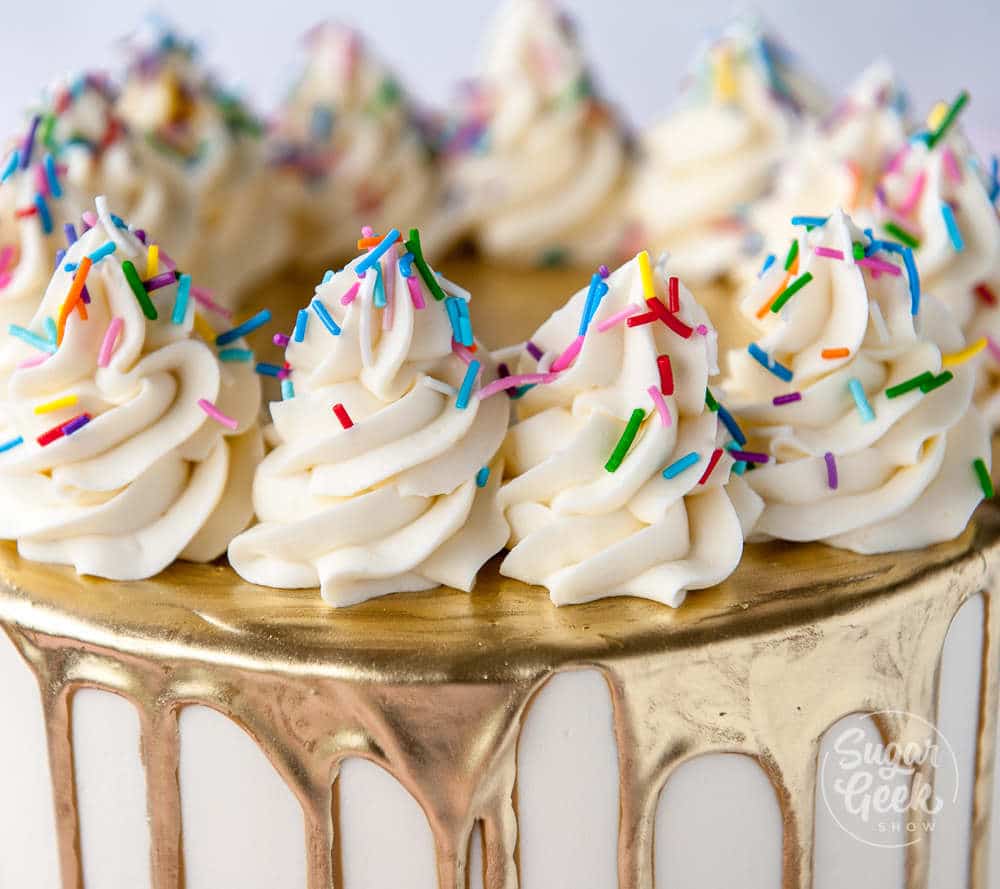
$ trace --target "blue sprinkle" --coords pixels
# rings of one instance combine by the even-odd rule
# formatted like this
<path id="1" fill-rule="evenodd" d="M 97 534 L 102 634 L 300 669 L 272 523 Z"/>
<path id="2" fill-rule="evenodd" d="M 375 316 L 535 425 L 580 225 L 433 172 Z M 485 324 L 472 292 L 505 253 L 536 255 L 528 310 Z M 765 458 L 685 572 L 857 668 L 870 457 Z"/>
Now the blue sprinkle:
<path id="1" fill-rule="evenodd" d="M 662 471 L 662 475 L 665 479 L 669 480 L 674 478 L 690 467 L 699 462 L 701 456 L 696 452 L 691 452 L 677 460 L 668 466 Z"/>
<path id="2" fill-rule="evenodd" d="M 52 354 L 56 352 L 57 348 L 56 344 L 21 326 L 14 324 L 10 324 L 8 328 L 9 334 L 18 338 L 37 349 Z"/>
<path id="3" fill-rule="evenodd" d="M 0 176 L 0 183 L 5 182 L 14 172 L 17 168 L 19 163 L 19 150 L 14 150 L 11 154 Z"/>
<path id="4" fill-rule="evenodd" d="M 858 410 L 864 423 L 872 422 L 875 418 L 875 414 L 868 400 L 861 383 L 857 378 L 851 378 L 848 383 L 849 388 Z"/>
<path id="5" fill-rule="evenodd" d="M 43 160 L 46 177 L 52 197 L 57 199 L 61 198 L 63 194 L 61 186 L 58 180 L 56 165 L 54 159 L 51 154 L 46 154 Z"/>
<path id="6" fill-rule="evenodd" d="M 281 381 L 281 392 L 283 400 L 289 400 L 294 398 L 295 396 L 294 384 L 290 378 L 286 378 Z"/>
<path id="7" fill-rule="evenodd" d="M 128 229 L 127 223 L 120 217 L 114 214 L 110 214 L 110 218 L 113 224 L 118 228 L 124 230 Z"/>
<path id="8" fill-rule="evenodd" d="M 791 224 L 794 226 L 801 226 L 820 227 L 826 224 L 829 217 L 811 216 L 800 215 L 791 217 Z"/>
<path id="9" fill-rule="evenodd" d="M 225 362 L 248 362 L 252 360 L 253 356 L 253 352 L 249 349 L 229 348 L 221 350 L 218 354 L 219 360 Z"/>
<path id="10" fill-rule="evenodd" d="M 171 320 L 173 324 L 178 325 L 183 323 L 187 315 L 191 285 L 191 276 L 187 274 L 182 274 L 179 280 Z"/>
<path id="11" fill-rule="evenodd" d="M 328 283 L 334 277 L 335 273 L 333 269 L 327 269 L 324 274 L 321 283 L 321 285 Z"/>
<path id="12" fill-rule="evenodd" d="M 484 488 L 488 481 L 490 474 L 490 468 L 487 466 L 483 466 L 477 473 L 475 478 L 476 484 L 478 488 Z"/>
<path id="13" fill-rule="evenodd" d="M 990 185 L 988 191 L 989 200 L 994 203 L 1000 194 L 1000 157 L 994 155 L 991 160 L 990 169 Z"/>
<path id="14" fill-rule="evenodd" d="M 61 249 L 57 251 L 54 266 L 54 271 L 57 271 L 62 263 L 64 262 L 67 251 L 65 249 Z"/>
<path id="15" fill-rule="evenodd" d="M 790 382 L 794 376 L 790 369 L 773 359 L 755 343 L 751 343 L 747 348 L 750 355 L 756 360 L 766 369 L 784 382 Z"/>
<path id="16" fill-rule="evenodd" d="M 78 267 L 77 263 L 69 262 L 62 267 L 65 272 L 74 272 Z"/>
<path id="17" fill-rule="evenodd" d="M 52 217 L 46 202 L 41 194 L 36 194 L 34 202 L 37 209 L 43 232 L 47 235 L 52 233 L 53 229 L 53 224 Z"/>
<path id="18" fill-rule="evenodd" d="M 24 438 L 20 436 L 0 444 L 0 453 L 3 453 L 23 444 Z"/>
<path id="19" fill-rule="evenodd" d="M 216 346 L 225 346 L 237 340 L 270 322 L 271 318 L 271 314 L 269 310 L 263 309 L 250 319 L 233 329 L 217 336 L 216 341 Z"/>
<path id="20" fill-rule="evenodd" d="M 469 364 L 458 393 L 456 404 L 457 409 L 465 409 L 468 405 L 471 395 L 473 386 L 481 366 L 479 360 L 473 360 Z"/>
<path id="21" fill-rule="evenodd" d="M 373 291 L 373 303 L 376 308 L 385 308 L 387 301 L 387 297 L 385 289 L 383 277 L 380 263 L 375 266 L 376 279 Z"/>
<path id="22" fill-rule="evenodd" d="M 747 438 L 733 416 L 726 408 L 719 404 L 716 412 L 720 420 L 725 426 L 732 437 L 741 447 L 746 444 Z"/>
<path id="23" fill-rule="evenodd" d="M 578 336 L 586 335 L 590 324 L 600 305 L 600 301 L 608 291 L 608 286 L 603 280 L 599 272 L 593 274 L 578 329 Z"/>
<path id="24" fill-rule="evenodd" d="M 378 245 L 370 250 L 361 260 L 354 269 L 356 273 L 360 278 L 370 268 L 374 266 L 389 249 L 395 241 L 399 239 L 399 231 L 393 228 L 386 234 Z"/>
<path id="25" fill-rule="evenodd" d="M 318 299 L 314 299 L 310 305 L 316 314 L 330 333 L 335 336 L 339 336 L 341 332 L 341 328 L 332 317 L 324 304 Z"/>
<path id="26" fill-rule="evenodd" d="M 64 223 L 64 231 L 67 242 L 67 246 L 72 246 L 78 238 L 75 226 L 71 223 Z"/>
<path id="27" fill-rule="evenodd" d="M 911 249 L 907 247 L 903 249 L 902 254 L 908 277 L 911 300 L 911 315 L 916 316 L 919 312 L 920 307 L 921 291 L 919 273 Z"/>
<path id="28" fill-rule="evenodd" d="M 93 265 L 99 262 L 104 258 L 114 253 L 116 249 L 116 244 L 112 241 L 108 241 L 100 247 L 93 251 L 89 256 Z"/>
<path id="29" fill-rule="evenodd" d="M 762 278 L 774 263 L 776 258 L 774 254 L 769 254 L 766 258 L 758 274 L 758 278 Z"/>
<path id="30" fill-rule="evenodd" d="M 952 245 L 958 253 L 964 249 L 964 242 L 955 217 L 952 207 L 945 201 L 941 206 L 941 211 Z"/>
<path id="31" fill-rule="evenodd" d="M 400 271 L 403 277 L 408 278 L 413 277 L 412 264 L 414 260 L 414 256 L 412 252 L 406 252 L 399 259 L 398 263 Z"/>
<path id="32" fill-rule="evenodd" d="M 264 375 L 277 378 L 284 368 L 280 366 L 263 362 L 258 362 L 255 367 L 255 372 L 260 375 Z"/>
<path id="33" fill-rule="evenodd" d="M 332 133 L 333 127 L 333 115 L 332 111 L 328 106 L 322 105 L 315 105 L 312 110 L 310 125 L 310 132 L 313 138 L 319 141 L 328 141 Z"/>
<path id="34" fill-rule="evenodd" d="M 305 337 L 309 318 L 308 311 L 304 309 L 300 309 L 297 314 L 293 335 L 295 342 L 302 343 Z"/>
<path id="35" fill-rule="evenodd" d="M 44 325 L 49 339 L 52 343 L 56 343 L 58 335 L 57 325 L 54 319 L 50 317 L 46 317 L 44 320 Z"/>

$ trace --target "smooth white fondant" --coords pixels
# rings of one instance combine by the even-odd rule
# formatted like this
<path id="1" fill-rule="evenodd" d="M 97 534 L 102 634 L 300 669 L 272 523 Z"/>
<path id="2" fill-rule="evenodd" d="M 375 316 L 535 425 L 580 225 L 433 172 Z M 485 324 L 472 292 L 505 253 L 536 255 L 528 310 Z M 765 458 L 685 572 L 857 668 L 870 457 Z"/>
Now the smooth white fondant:
<path id="1" fill-rule="evenodd" d="M 230 720 L 207 707 L 189 705 L 180 712 L 181 749 L 179 766 L 185 869 L 185 889 L 220 889 L 224 887 L 280 887 L 284 889 L 306 889 L 305 839 L 302 810 L 294 796 L 247 733 Z"/>
<path id="2" fill-rule="evenodd" d="M 427 821 L 415 800 L 394 778 L 377 765 L 363 759 L 349 759 L 343 763 L 339 777 L 341 859 L 346 889 L 382 889 L 386 887 L 405 887 L 415 889 L 437 889 L 433 839 Z"/>
<path id="3" fill-rule="evenodd" d="M 528 711 L 518 751 L 521 889 L 605 889 L 616 884 L 618 796 L 616 751 L 607 686 L 597 670 L 558 675 L 537 696 Z M 305 889 L 305 847 L 302 809 L 245 732 L 218 713 L 191 706 L 181 712 L 181 782 L 186 886 L 190 889 L 236 885 L 243 889 Z M 674 774 L 661 795 L 656 834 L 657 886 L 673 889 L 778 887 L 780 837 L 772 789 L 750 758 L 724 755 L 696 758 Z M 86 889 L 133 889 L 149 886 L 145 782 L 139 763 L 138 721 L 128 702 L 108 692 L 79 691 L 73 711 Z M 16 715 L 0 726 L 0 888 L 59 889 L 48 767 L 37 684 L 6 636 L 0 633 L 0 712 Z M 351 759 L 343 766 L 340 789 L 340 839 L 347 889 L 436 887 L 430 830 L 415 800 L 388 774 L 370 763 Z M 949 889 L 962 884 L 968 843 L 968 800 L 981 647 L 981 603 L 975 599 L 956 617 L 943 656 L 940 728 L 956 748 L 961 774 L 960 805 L 943 813 L 933 842 L 931 889 Z M 815 889 L 902 889 L 902 854 L 863 846 L 841 831 L 818 799 Z M 470 844 L 470 888 L 482 889 L 482 854 L 477 830 Z M 1000 886 L 1000 867 L 994 862 L 990 886 Z M 994 821 L 992 849 L 1000 848 L 1000 831 Z M 993 790 L 1000 807 L 1000 781 Z"/>

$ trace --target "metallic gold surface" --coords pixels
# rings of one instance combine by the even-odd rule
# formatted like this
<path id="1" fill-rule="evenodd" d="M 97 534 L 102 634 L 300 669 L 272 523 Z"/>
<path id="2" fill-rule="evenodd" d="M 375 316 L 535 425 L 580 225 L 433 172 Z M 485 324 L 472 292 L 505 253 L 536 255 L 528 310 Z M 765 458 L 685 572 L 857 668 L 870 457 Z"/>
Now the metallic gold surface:
<path id="1" fill-rule="evenodd" d="M 997 698 L 998 614 L 989 592 L 1000 549 L 1000 511 L 989 505 L 962 539 L 923 552 L 864 558 L 818 545 L 752 545 L 740 569 L 722 586 L 695 594 L 677 611 L 642 600 L 614 599 L 556 610 L 543 591 L 502 578 L 491 563 L 472 596 L 449 590 L 393 596 L 335 612 L 313 593 L 265 589 L 244 583 L 225 566 L 176 565 L 152 581 L 124 584 L 78 577 L 70 570 L 24 562 L 10 545 L 0 546 L 0 620 L 40 680 L 47 725 L 65 889 L 82 887 L 69 725 L 70 697 L 81 686 L 109 690 L 127 697 L 140 711 L 153 841 L 154 889 L 182 887 L 177 712 L 188 703 L 209 706 L 238 723 L 253 737 L 299 800 L 306 818 L 310 889 L 336 886 L 335 781 L 340 761 L 357 755 L 381 764 L 413 794 L 428 817 L 437 847 L 440 886 L 464 887 L 467 841 L 476 821 L 483 823 L 489 888 L 517 886 L 515 789 L 517 735 L 532 696 L 555 672 L 588 666 L 602 671 L 612 692 L 621 777 L 620 886 L 652 888 L 654 815 L 660 790 L 677 765 L 706 752 L 740 752 L 757 758 L 774 784 L 784 815 L 785 887 L 810 887 L 816 759 L 822 733 L 843 716 L 856 711 L 901 710 L 935 720 L 939 661 L 950 620 L 968 597 L 985 590 L 988 614 L 977 756 L 971 887 L 985 889 Z M 909 887 L 926 886 L 926 843 L 911 847 Z M 914 725 L 882 725 L 887 737 L 908 738 Z"/>
<path id="2" fill-rule="evenodd" d="M 183 889 L 178 714 L 188 704 L 209 706 L 245 728 L 299 800 L 305 817 L 309 889 L 339 887 L 336 777 L 345 757 L 367 757 L 394 775 L 422 806 L 434 836 L 440 887 L 460 889 L 466 885 L 466 849 L 475 823 L 482 823 L 488 889 L 517 887 L 516 753 L 521 724 L 535 694 L 554 673 L 587 666 L 601 670 L 612 693 L 620 772 L 619 882 L 621 889 L 652 889 L 654 815 L 660 790 L 678 765 L 707 752 L 737 752 L 756 758 L 773 783 L 784 818 L 784 887 L 806 889 L 812 885 L 816 763 L 822 734 L 843 716 L 860 711 L 897 710 L 935 721 L 941 653 L 950 622 L 964 602 L 982 591 L 986 603 L 969 887 L 986 889 L 1000 662 L 1000 610 L 991 592 L 1000 555 L 1000 508 L 987 504 L 961 539 L 921 552 L 864 557 L 818 545 L 750 545 L 738 571 L 721 586 L 693 594 L 677 611 L 644 600 L 619 598 L 556 610 L 543 591 L 498 576 L 496 560 L 485 568 L 472 596 L 448 589 L 381 598 L 344 610 L 331 610 L 314 591 L 281 591 L 247 585 L 224 565 L 179 564 L 149 581 L 124 584 L 78 577 L 72 570 L 24 562 L 11 545 L 0 545 L 0 621 L 38 678 L 46 723 L 64 889 L 83 889 L 70 727 L 71 695 L 84 686 L 116 692 L 132 702 L 140 714 L 152 844 L 153 889 Z M 476 291 L 473 308 L 478 336 L 492 346 L 521 340 L 584 282 L 587 273 L 561 269 L 514 276 L 456 260 L 441 266 L 447 275 Z M 312 282 L 284 279 L 261 295 L 285 328 L 311 294 Z M 929 843 L 910 847 L 907 889 L 927 887 Z M 926 729 L 904 722 L 879 726 L 888 739 L 906 739 Z M 699 294 L 716 314 L 727 310 L 728 293 Z"/>

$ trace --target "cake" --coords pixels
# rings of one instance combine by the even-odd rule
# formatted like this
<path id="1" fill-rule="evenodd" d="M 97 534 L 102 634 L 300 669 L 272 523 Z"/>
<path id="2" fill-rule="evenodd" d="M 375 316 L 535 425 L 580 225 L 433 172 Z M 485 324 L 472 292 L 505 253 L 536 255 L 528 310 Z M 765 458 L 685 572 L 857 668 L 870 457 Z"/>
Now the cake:
<path id="1" fill-rule="evenodd" d="M 258 116 L 217 88 L 185 41 L 160 29 L 136 56 L 122 92 L 107 82 L 83 105 L 130 118 L 117 142 L 149 153 L 193 214 L 190 252 L 141 222 L 71 174 L 76 148 L 47 161 L 44 114 L 31 136 L 37 173 L 4 156 L 23 226 L 47 252 L 32 254 L 33 281 L 0 307 L 16 330 L 0 347 L 0 537 L 0 640 L 1 884 L 44 889 L 249 889 L 786 887 L 790 889 L 989 889 L 999 882 L 998 769 L 1000 521 L 990 479 L 988 364 L 996 271 L 979 248 L 996 194 L 996 169 L 978 163 L 954 125 L 964 100 L 939 112 L 889 168 L 853 220 L 838 206 L 791 210 L 794 242 L 772 245 L 758 277 L 743 281 L 754 208 L 738 203 L 681 226 L 726 259 L 685 270 L 683 238 L 659 242 L 628 218 L 629 193 L 672 182 L 634 172 L 625 128 L 593 94 L 579 47 L 559 12 L 535 0 L 514 0 L 501 15 L 487 69 L 504 75 L 471 97 L 470 127 L 446 126 L 429 170 L 444 181 L 437 220 L 373 217 L 359 235 L 337 204 L 303 208 L 295 164 L 283 169 L 281 135 L 258 132 Z M 816 134 L 822 104 L 784 50 L 744 23 L 730 31 L 742 53 L 713 55 L 702 88 L 748 83 L 785 133 Z M 566 158 L 607 159 L 509 206 L 447 180 L 469 152 L 520 181 L 538 162 L 491 155 L 498 108 L 530 110 L 528 134 L 549 132 Z M 943 186 L 926 194 L 928 244 L 946 202 L 978 270 L 967 274 L 947 221 L 944 272 L 885 227 L 915 177 L 930 190 L 939 163 Z M 768 144 L 749 202 L 761 200 L 802 140 Z M 405 150 L 414 134 L 404 103 L 383 120 L 354 119 L 344 138 L 391 130 Z M 431 233 L 441 218 L 469 243 L 429 264 Z M 247 314 L 233 320 L 196 284 L 202 267 Z M 338 229 L 320 269 L 303 259 L 329 227 Z M 738 125 L 744 103 L 725 101 L 705 118 Z M 425 181 L 415 166 L 379 206 Z M 358 58 L 366 89 L 385 71 L 367 55 Z M 971 289 L 976 303 L 964 319 L 948 312 Z M 159 172 L 127 179 L 155 195 Z M 262 461 L 260 402 L 271 403 Z M 164 411 L 136 420 L 153 397 Z M 706 195 L 726 175 L 703 174 Z M 38 192 L 54 214 L 46 233 Z"/>

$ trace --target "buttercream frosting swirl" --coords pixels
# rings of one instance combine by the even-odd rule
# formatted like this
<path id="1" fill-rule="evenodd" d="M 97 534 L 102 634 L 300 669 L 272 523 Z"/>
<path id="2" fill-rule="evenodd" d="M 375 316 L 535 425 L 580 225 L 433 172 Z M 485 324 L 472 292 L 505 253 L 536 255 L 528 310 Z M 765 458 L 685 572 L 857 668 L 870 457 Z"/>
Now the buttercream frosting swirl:
<path id="1" fill-rule="evenodd" d="M 973 462 L 981 459 L 988 470 L 991 450 L 984 421 L 972 404 L 975 363 L 961 360 L 964 341 L 956 321 L 940 303 L 920 291 L 899 252 L 872 242 L 840 211 L 824 224 L 798 237 L 798 264 L 788 275 L 779 263 L 754 284 L 742 302 L 742 310 L 759 325 L 761 336 L 747 351 L 732 353 L 726 389 L 752 448 L 770 454 L 770 461 L 746 476 L 750 485 L 764 499 L 765 509 L 756 526 L 757 535 L 797 541 L 816 540 L 864 553 L 916 548 L 958 536 L 983 496 Z M 855 260 L 855 249 L 867 255 Z"/>
<path id="2" fill-rule="evenodd" d="M 502 466 L 496 455 L 508 426 L 509 402 L 502 394 L 482 399 L 476 394 L 495 374 L 488 355 L 452 344 L 453 331 L 467 342 L 469 330 L 450 318 L 468 317 L 463 294 L 441 302 L 432 297 L 411 253 L 395 242 L 376 262 L 366 253 L 317 287 L 309 308 L 303 310 L 285 356 L 291 372 L 285 399 L 270 406 L 278 444 L 257 469 L 253 498 L 259 524 L 233 540 L 228 556 L 236 572 L 254 583 L 287 588 L 319 587 L 326 602 L 340 607 L 389 593 L 428 589 L 444 584 L 470 591 L 480 566 L 501 549 L 509 533 L 496 500 Z M 434 277 L 449 293 L 460 294 L 460 289 Z"/>
<path id="3" fill-rule="evenodd" d="M 777 167 L 797 129 L 800 111 L 819 105 L 818 95 L 786 51 L 754 21 L 738 20 L 699 53 L 678 108 L 642 135 L 640 164 L 629 199 L 629 218 L 642 241 L 671 254 L 671 270 L 694 283 L 726 275 L 753 246 L 745 219 L 745 207 L 771 189 Z"/>
<path id="4" fill-rule="evenodd" d="M 281 107 L 272 136 L 272 158 L 285 174 L 299 229 L 299 259 L 314 267 L 319 260 L 353 256 L 356 233 L 364 221 L 378 229 L 399 218 L 429 220 L 439 199 L 439 182 L 424 122 L 394 74 L 375 57 L 356 30 L 326 22 L 312 29 L 306 36 L 307 59 L 304 69 Z M 440 247 L 438 236 L 424 225 L 420 226 L 426 247 Z"/>
<path id="5" fill-rule="evenodd" d="M 507 0 L 489 35 L 484 69 L 479 81 L 466 85 L 445 145 L 446 177 L 457 202 L 471 218 L 475 242 L 485 254 L 530 265 L 563 262 L 589 263 L 620 254 L 624 238 L 623 200 L 631 165 L 629 136 L 614 111 L 599 96 L 570 21 L 546 0 Z"/>
<path id="6" fill-rule="evenodd" d="M 641 264 L 648 263 L 648 254 L 640 254 L 602 281 L 596 277 L 538 330 L 528 347 L 539 359 L 526 352 L 519 370 L 549 373 L 545 380 L 518 399 L 519 422 L 511 428 L 504 450 L 508 478 L 499 495 L 511 527 L 512 550 L 501 565 L 501 574 L 547 587 L 555 604 L 574 604 L 609 596 L 637 595 L 678 607 L 688 591 L 717 584 L 737 568 L 745 534 L 760 508 L 757 499 L 737 477 L 727 486 L 733 459 L 724 448 L 718 414 L 705 407 L 709 375 L 716 372 L 716 341 L 706 313 L 675 278 L 676 311 L 662 279 L 645 278 Z M 658 317 L 632 327 L 621 313 L 647 311 L 646 298 L 656 299 L 659 313 L 669 313 L 672 327 Z M 565 348 L 576 342 L 577 355 L 568 366 Z M 630 428 L 635 440 L 626 443 Z"/>
<path id="7" fill-rule="evenodd" d="M 72 565 L 81 573 L 129 581 L 152 576 L 178 558 L 207 562 L 224 552 L 231 538 L 250 522 L 249 487 L 262 447 L 257 420 L 260 390 L 251 364 L 222 364 L 212 345 L 192 335 L 194 300 L 175 308 L 183 285 L 175 272 L 164 272 L 169 280 L 139 282 L 148 250 L 132 231 L 102 211 L 99 220 L 70 247 L 44 293 L 28 328 L 35 343 L 12 337 L 0 353 L 0 367 L 13 368 L 0 409 L 0 538 L 15 540 L 25 558 Z M 211 417 L 209 411 L 224 419 L 226 426 Z"/>

